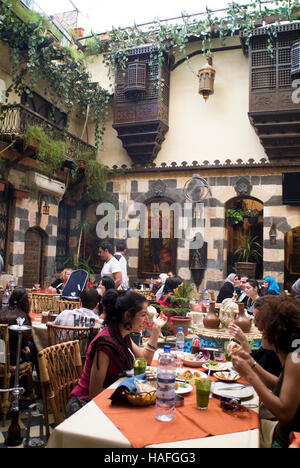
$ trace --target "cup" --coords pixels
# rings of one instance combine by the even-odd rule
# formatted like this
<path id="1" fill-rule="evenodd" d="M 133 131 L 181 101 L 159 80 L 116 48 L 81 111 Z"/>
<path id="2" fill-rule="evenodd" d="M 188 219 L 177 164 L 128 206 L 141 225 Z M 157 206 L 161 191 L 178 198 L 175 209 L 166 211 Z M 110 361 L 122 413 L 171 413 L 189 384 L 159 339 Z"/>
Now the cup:
<path id="1" fill-rule="evenodd" d="M 219 362 L 224 362 L 225 360 L 225 355 L 223 351 L 214 351 L 214 361 Z"/>
<path id="2" fill-rule="evenodd" d="M 135 358 L 133 365 L 134 371 L 134 375 L 139 375 L 146 372 L 145 371 L 147 366 L 147 360 L 144 358 L 137 358 L 136 360 Z"/>
<path id="3" fill-rule="evenodd" d="M 196 395 L 197 409 L 204 410 L 206 410 L 208 407 L 210 395 L 211 385 L 211 380 L 208 378 L 199 378 L 195 381 Z"/>

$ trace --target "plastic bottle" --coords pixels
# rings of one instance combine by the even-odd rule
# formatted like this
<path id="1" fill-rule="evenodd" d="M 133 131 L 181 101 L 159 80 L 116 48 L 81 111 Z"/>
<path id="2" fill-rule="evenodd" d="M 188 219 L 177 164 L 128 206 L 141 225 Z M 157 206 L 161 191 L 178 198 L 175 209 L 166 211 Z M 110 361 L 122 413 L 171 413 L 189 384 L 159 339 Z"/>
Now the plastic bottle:
<path id="1" fill-rule="evenodd" d="M 203 294 L 202 300 L 203 310 L 204 308 L 203 312 L 205 312 L 209 310 L 210 302 L 210 295 L 208 289 L 209 288 L 206 288 L 204 293 Z"/>
<path id="2" fill-rule="evenodd" d="M 3 296 L 2 301 L 2 306 L 3 308 L 8 307 L 9 298 L 10 296 L 9 291 L 10 290 L 6 289 Z"/>
<path id="3" fill-rule="evenodd" d="M 153 277 L 151 277 L 150 281 L 149 288 L 152 290 L 154 283 Z"/>
<path id="4" fill-rule="evenodd" d="M 15 288 L 15 284 L 14 275 L 12 274 L 10 275 L 9 284 L 9 289 L 12 290 Z"/>
<path id="5" fill-rule="evenodd" d="M 174 418 L 175 402 L 175 388 L 176 366 L 176 361 L 175 356 L 170 353 L 171 349 L 170 345 L 164 345 L 164 352 L 160 354 L 157 371 L 156 407 L 156 419 L 160 421 L 170 421 Z"/>
<path id="6" fill-rule="evenodd" d="M 180 352 L 184 352 L 185 339 L 183 329 L 182 327 L 179 327 L 176 336 L 176 351 Z"/>

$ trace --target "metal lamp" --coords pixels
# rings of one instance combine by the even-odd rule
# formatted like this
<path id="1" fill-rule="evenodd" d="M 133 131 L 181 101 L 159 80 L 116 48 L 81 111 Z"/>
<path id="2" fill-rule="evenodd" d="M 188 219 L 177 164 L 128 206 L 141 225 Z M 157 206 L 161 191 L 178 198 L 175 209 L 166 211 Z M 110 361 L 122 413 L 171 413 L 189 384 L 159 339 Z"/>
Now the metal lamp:
<path id="1" fill-rule="evenodd" d="M 215 70 L 212 66 L 212 57 L 207 55 L 206 59 L 207 63 L 200 69 L 198 73 L 199 81 L 199 92 L 203 97 L 205 101 L 209 98 L 208 97 L 214 93 L 214 88 Z"/>

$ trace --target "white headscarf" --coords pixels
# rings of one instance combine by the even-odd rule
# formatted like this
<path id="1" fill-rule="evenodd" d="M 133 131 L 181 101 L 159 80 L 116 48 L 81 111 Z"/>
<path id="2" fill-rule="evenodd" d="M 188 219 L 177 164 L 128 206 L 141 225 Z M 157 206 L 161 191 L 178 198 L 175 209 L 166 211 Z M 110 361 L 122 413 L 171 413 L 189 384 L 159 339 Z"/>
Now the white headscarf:
<path id="1" fill-rule="evenodd" d="M 230 274 L 229 274 L 227 278 L 226 277 L 225 282 L 229 282 L 234 285 L 234 280 L 236 276 L 236 274 L 234 273 Z"/>
<path id="2" fill-rule="evenodd" d="M 168 275 L 165 273 L 161 273 L 159 276 L 159 277 L 161 280 L 162 285 L 156 293 L 156 300 L 158 301 L 162 295 L 163 293 L 165 283 L 168 278 Z"/>

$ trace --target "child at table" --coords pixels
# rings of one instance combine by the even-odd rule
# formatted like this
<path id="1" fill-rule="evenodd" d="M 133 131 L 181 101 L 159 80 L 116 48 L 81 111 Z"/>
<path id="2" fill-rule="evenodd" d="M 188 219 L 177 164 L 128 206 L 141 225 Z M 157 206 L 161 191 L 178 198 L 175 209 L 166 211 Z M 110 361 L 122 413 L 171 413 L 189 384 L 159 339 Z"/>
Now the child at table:
<path id="1" fill-rule="evenodd" d="M 130 333 L 140 333 L 144 328 L 147 317 L 147 308 L 148 304 L 144 296 L 130 291 L 125 292 L 114 289 L 107 291 L 103 297 L 102 303 L 106 313 L 106 327 L 95 338 L 91 343 L 88 349 L 84 371 L 78 384 L 73 390 L 67 406 L 67 415 L 69 416 L 77 411 L 86 403 L 100 393 L 103 389 L 108 387 L 120 377 L 125 371 L 133 368 L 133 358 L 145 357 L 150 366 L 157 347 L 157 342 L 161 332 L 161 328 L 167 323 L 167 317 L 163 314 L 156 314 L 153 318 L 152 334 L 145 348 L 138 347 L 130 338 Z"/>

